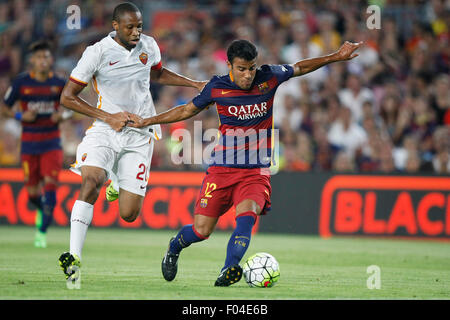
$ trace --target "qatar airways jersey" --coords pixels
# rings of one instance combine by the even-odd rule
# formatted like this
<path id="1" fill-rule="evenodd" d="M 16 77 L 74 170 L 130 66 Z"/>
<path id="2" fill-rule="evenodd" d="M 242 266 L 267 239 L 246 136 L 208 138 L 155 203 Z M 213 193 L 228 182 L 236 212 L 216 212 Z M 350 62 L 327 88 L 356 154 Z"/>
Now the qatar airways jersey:
<path id="1" fill-rule="evenodd" d="M 210 166 L 222 166 L 240 168 L 259 168 L 270 167 L 272 158 L 273 136 L 273 102 L 275 93 L 279 85 L 293 76 L 293 67 L 289 65 L 262 65 L 257 71 L 252 85 L 249 90 L 243 90 L 234 83 L 231 75 L 217 76 L 213 77 L 198 96 L 193 99 L 193 104 L 197 107 L 202 109 L 215 102 L 220 122 L 219 127 L 220 134 L 219 141 L 211 155 Z"/>
<path id="2" fill-rule="evenodd" d="M 51 117 L 54 112 L 58 111 L 60 104 L 60 95 L 65 84 L 64 80 L 50 73 L 48 79 L 43 82 L 37 80 L 32 72 L 20 74 L 14 81 L 11 86 L 7 91 L 4 100 L 6 106 L 13 107 L 17 100 L 20 102 L 20 108 L 22 112 L 30 110 L 37 113 L 36 119 L 32 122 L 28 122 L 22 121 L 21 153 L 33 155 L 45 153 L 54 150 L 61 150 L 60 132 L 58 124 L 52 121 Z"/>
<path id="3" fill-rule="evenodd" d="M 150 69 L 161 69 L 161 56 L 159 48 L 156 42 L 152 37 L 142 34 L 138 43 L 133 49 L 129 51 L 115 41 L 116 32 L 114 31 L 98 42 L 87 47 L 77 65 L 70 75 L 70 80 L 78 84 L 85 86 L 92 80 L 93 87 L 98 95 L 97 107 L 109 113 L 115 113 L 126 111 L 147 118 L 156 114 L 152 97 L 150 93 Z M 153 136 L 158 140 L 161 136 L 161 130 L 159 125 L 139 129 L 129 128 Z M 94 122 L 93 127 L 110 127 L 105 123 L 99 120 Z"/>

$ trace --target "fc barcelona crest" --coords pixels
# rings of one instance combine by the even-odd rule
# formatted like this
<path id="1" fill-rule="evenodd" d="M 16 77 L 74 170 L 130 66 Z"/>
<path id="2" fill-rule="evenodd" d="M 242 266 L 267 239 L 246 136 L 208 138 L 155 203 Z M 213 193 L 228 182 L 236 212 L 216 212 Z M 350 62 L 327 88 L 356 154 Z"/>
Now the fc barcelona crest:
<path id="1" fill-rule="evenodd" d="M 148 60 L 148 55 L 145 53 L 141 53 L 139 57 L 140 60 L 145 66 Z"/>
<path id="2" fill-rule="evenodd" d="M 264 82 L 258 85 L 258 87 L 259 91 L 264 94 L 268 92 L 270 88 L 268 83 L 266 82 Z"/>
<path id="3" fill-rule="evenodd" d="M 87 156 L 87 153 L 84 153 L 81 158 L 82 161 L 84 162 Z"/>
<path id="4" fill-rule="evenodd" d="M 58 94 L 60 92 L 61 88 L 62 87 L 56 86 L 52 86 L 51 85 L 50 90 L 53 94 Z"/>
<path id="5" fill-rule="evenodd" d="M 201 208 L 205 208 L 206 207 L 208 203 L 208 199 L 204 198 L 203 197 L 200 201 L 200 206 Z"/>

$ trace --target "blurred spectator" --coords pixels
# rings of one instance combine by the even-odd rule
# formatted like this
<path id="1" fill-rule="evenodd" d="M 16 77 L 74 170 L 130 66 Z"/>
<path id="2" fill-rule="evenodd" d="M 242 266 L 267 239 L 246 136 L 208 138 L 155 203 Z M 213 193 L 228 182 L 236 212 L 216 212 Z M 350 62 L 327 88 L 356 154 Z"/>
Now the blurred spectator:
<path id="1" fill-rule="evenodd" d="M 437 128 L 434 132 L 432 138 L 433 147 L 434 153 L 432 161 L 433 168 L 436 173 L 441 174 L 449 174 L 450 172 L 450 126 L 443 126 Z"/>
<path id="2" fill-rule="evenodd" d="M 362 79 L 366 73 L 370 73 L 372 67 L 376 66 L 379 60 L 379 34 L 377 30 L 370 30 L 366 28 L 359 28 L 356 38 L 355 42 L 363 41 L 365 45 L 361 48 L 358 59 L 354 59 L 348 62 L 348 69 L 351 73 L 359 75 Z"/>
<path id="3" fill-rule="evenodd" d="M 287 170 L 298 171 L 310 171 L 314 160 L 313 148 L 310 137 L 305 131 L 301 131 L 297 134 L 296 141 L 297 141 L 294 153 L 294 158 L 288 165 Z"/>
<path id="4" fill-rule="evenodd" d="M 448 151 L 441 151 L 435 155 L 432 162 L 433 164 L 434 171 L 439 174 L 449 174 L 450 172 L 450 156 Z"/>
<path id="5" fill-rule="evenodd" d="M 0 121 L 0 133 L 2 138 L 0 141 L 0 166 L 12 166 L 18 164 L 20 161 L 20 144 L 19 142 L 21 133 L 21 129 L 14 119 L 10 119 L 6 120 Z"/>
<path id="6" fill-rule="evenodd" d="M 297 144 L 295 131 L 290 128 L 289 124 L 289 120 L 285 117 L 283 124 L 283 131 L 281 131 L 280 136 L 280 140 L 283 145 L 284 152 L 283 153 L 284 157 L 286 161 L 286 166 L 289 167 L 289 163 L 293 161 L 295 158 L 295 150 L 296 144 Z"/>
<path id="7" fill-rule="evenodd" d="M 308 29 L 304 22 L 297 22 L 290 26 L 290 35 L 293 40 L 293 42 L 283 47 L 281 51 L 281 62 L 291 64 L 304 59 L 316 57 L 322 55 L 324 52 L 320 45 L 317 43 L 312 42 L 309 30 Z M 301 76 L 302 81 L 304 79 L 308 81 L 310 86 L 317 88 L 324 82 L 327 76 L 326 68 L 320 68 L 302 77 Z M 289 81 L 290 86 L 299 86 L 294 82 L 299 82 L 300 78 L 294 78 Z M 331 52 L 330 50 L 325 52 Z"/>
<path id="8" fill-rule="evenodd" d="M 332 124 L 328 132 L 328 141 L 334 146 L 339 149 L 341 149 L 348 153 L 350 157 L 354 158 L 357 152 L 359 152 L 367 141 L 367 137 L 366 133 L 362 127 L 354 121 L 352 121 L 352 111 L 347 107 L 343 106 L 340 110 L 338 119 Z"/>
<path id="9" fill-rule="evenodd" d="M 361 172 L 368 172 L 379 171 L 381 167 L 381 163 L 383 144 L 383 140 L 379 131 L 377 130 L 372 130 L 368 132 L 368 136 L 367 143 L 362 147 L 361 154 L 358 155 L 357 158 L 358 165 Z M 370 123 L 370 122 L 366 120 L 365 124 Z"/>
<path id="10" fill-rule="evenodd" d="M 349 108 L 351 111 L 354 121 L 360 122 L 362 119 L 362 107 L 365 101 L 374 101 L 373 92 L 368 88 L 362 86 L 361 80 L 359 76 L 355 74 L 348 74 L 346 81 L 346 87 L 339 91 L 339 97 L 341 104 Z"/>
<path id="11" fill-rule="evenodd" d="M 315 143 L 314 148 L 314 157 L 315 161 L 313 165 L 313 168 L 318 171 L 327 171 L 331 170 L 332 166 L 332 161 L 334 154 L 336 150 L 328 141 L 326 129 L 322 126 L 316 124 L 313 128 L 313 138 Z"/>
<path id="12" fill-rule="evenodd" d="M 380 107 L 380 115 L 384 122 L 386 128 L 388 132 L 391 136 L 394 134 L 397 122 L 400 106 L 400 98 L 396 95 L 385 95 L 381 102 Z"/>
<path id="13" fill-rule="evenodd" d="M 382 142 L 380 145 L 380 162 L 379 171 L 385 173 L 391 173 L 395 171 L 395 166 L 393 157 L 392 146 L 389 140 L 385 139 L 386 140 L 382 140 Z"/>
<path id="14" fill-rule="evenodd" d="M 8 32 L 0 33 L 0 76 L 7 76 L 11 78 L 19 72 L 20 68 L 20 52 L 18 48 L 13 46 L 13 43 L 10 35 Z"/>
<path id="15" fill-rule="evenodd" d="M 413 113 L 412 122 L 410 125 L 409 131 L 419 136 L 419 138 L 421 141 L 420 148 L 422 153 L 432 152 L 432 137 L 434 130 L 436 126 L 435 115 L 434 111 L 428 106 L 427 100 L 423 97 L 418 97 L 414 99 L 412 107 L 413 107 Z"/>
<path id="16" fill-rule="evenodd" d="M 282 121 L 289 125 L 290 129 L 295 130 L 299 128 L 302 121 L 302 112 L 298 106 L 298 101 L 291 95 L 288 94 L 284 96 L 284 108 L 283 112 Z M 283 130 L 283 127 L 280 128 Z"/>
<path id="17" fill-rule="evenodd" d="M 403 77 L 404 71 L 403 69 L 406 62 L 405 58 L 399 46 L 399 38 L 394 21 L 391 19 L 385 19 L 383 22 L 383 29 L 384 31 L 382 39 L 380 40 L 379 53 L 379 59 L 363 74 L 366 81 L 377 83 L 381 83 L 394 78 L 399 79 Z"/>
<path id="18" fill-rule="evenodd" d="M 405 164 L 404 171 L 407 173 L 415 173 L 419 172 L 420 168 L 421 162 L 419 155 L 417 152 L 413 152 L 415 153 L 409 153 Z"/>
<path id="19" fill-rule="evenodd" d="M 106 3 L 102 1 L 95 1 L 92 5 L 92 9 L 93 14 L 90 20 L 89 28 L 97 32 L 105 34 L 109 32 L 110 28 L 110 23 L 111 19 L 110 14 L 106 7 Z"/>
<path id="20" fill-rule="evenodd" d="M 408 164 L 410 157 L 419 157 L 419 167 L 420 165 L 420 161 L 418 143 L 417 137 L 411 134 L 410 135 L 404 136 L 402 146 L 394 148 L 393 153 L 395 168 L 400 171 L 405 170 Z"/>
<path id="21" fill-rule="evenodd" d="M 437 123 L 440 125 L 445 124 L 450 126 L 450 79 L 448 74 L 442 74 L 437 77 L 434 83 L 432 90 L 433 92 L 431 96 L 431 105 L 432 109 L 436 112 Z"/>
<path id="22" fill-rule="evenodd" d="M 318 15 L 318 24 L 319 32 L 311 37 L 311 42 L 319 46 L 322 52 L 333 52 L 337 50 L 341 45 L 341 37 L 339 33 L 335 29 L 336 17 L 331 13 L 327 12 L 323 12 Z"/>
<path id="23" fill-rule="evenodd" d="M 324 102 L 327 112 L 327 123 L 332 123 L 336 121 L 339 116 L 339 114 L 341 107 L 339 100 L 339 99 L 336 94 L 332 96 L 329 96 Z"/>
<path id="24" fill-rule="evenodd" d="M 355 170 L 355 166 L 354 162 L 352 158 L 349 154 L 344 151 L 339 151 L 341 152 L 338 152 L 333 162 L 333 171 L 340 172 L 354 172 Z"/>

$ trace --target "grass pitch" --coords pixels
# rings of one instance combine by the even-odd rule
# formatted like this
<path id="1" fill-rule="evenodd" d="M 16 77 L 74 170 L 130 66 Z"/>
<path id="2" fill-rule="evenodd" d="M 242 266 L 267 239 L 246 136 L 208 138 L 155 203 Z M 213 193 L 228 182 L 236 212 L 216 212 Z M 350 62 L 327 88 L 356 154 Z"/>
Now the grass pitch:
<path id="1" fill-rule="evenodd" d="M 243 260 L 253 254 L 262 251 L 274 255 L 280 264 L 281 274 L 279 282 L 273 288 L 249 288 L 243 279 L 233 286 L 222 288 L 213 286 L 225 259 L 225 251 L 230 233 L 216 232 L 206 241 L 195 244 L 183 251 L 180 257 L 177 279 L 168 283 L 161 276 L 161 261 L 167 247 L 168 240 L 176 231 L 166 231 L 89 228 L 83 253 L 81 290 L 67 290 L 64 276 L 57 262 L 58 256 L 69 248 L 69 228 L 53 227 L 49 229 L 47 249 L 33 248 L 34 228 L 22 226 L 0 226 L 0 299 L 132 299 L 202 300 L 215 299 L 221 300 L 298 299 L 450 299 L 450 247 L 448 242 L 388 240 L 353 238 L 340 238 L 322 239 L 318 237 L 274 234 L 257 234 L 253 236 L 250 247 Z M 369 265 L 377 265 L 380 269 L 381 288 L 369 290 L 366 281 L 371 275 L 366 272 Z"/>

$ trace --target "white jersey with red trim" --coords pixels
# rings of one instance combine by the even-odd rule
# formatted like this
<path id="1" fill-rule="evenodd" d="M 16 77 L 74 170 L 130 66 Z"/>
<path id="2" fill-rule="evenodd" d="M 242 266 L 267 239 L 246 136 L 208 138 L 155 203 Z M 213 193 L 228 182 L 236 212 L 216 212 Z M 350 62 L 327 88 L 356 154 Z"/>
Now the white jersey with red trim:
<path id="1" fill-rule="evenodd" d="M 86 86 L 90 80 L 98 96 L 97 107 L 109 113 L 115 113 L 126 111 L 147 118 L 157 114 L 150 91 L 150 69 L 161 69 L 161 56 L 159 48 L 156 42 L 152 37 L 142 34 L 136 47 L 129 51 L 117 43 L 114 39 L 117 32 L 113 31 L 99 42 L 87 47 L 77 65 L 71 73 L 70 80 L 81 85 Z M 158 141 L 161 137 L 161 129 L 158 125 L 138 129 L 134 128 L 126 128 L 130 130 L 137 131 L 152 136 Z M 93 126 L 100 128 L 109 125 L 99 120 L 94 122 Z"/>

